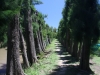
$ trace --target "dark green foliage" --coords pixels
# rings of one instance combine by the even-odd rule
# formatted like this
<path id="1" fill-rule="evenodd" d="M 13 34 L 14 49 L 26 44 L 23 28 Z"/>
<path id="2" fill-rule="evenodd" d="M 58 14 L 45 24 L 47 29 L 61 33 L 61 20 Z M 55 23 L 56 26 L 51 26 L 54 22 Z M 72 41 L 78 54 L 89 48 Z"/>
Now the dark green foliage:
<path id="1" fill-rule="evenodd" d="M 0 25 L 1 23 L 0 28 L 0 43 L 3 43 L 1 44 L 6 46 L 7 42 L 7 35 L 6 37 L 7 33 L 7 29 L 9 24 L 10 24 L 11 20 L 15 14 L 19 12 L 21 8 L 20 5 L 22 4 L 22 0 L 13 0 L 15 1 L 9 0 L 2 0 L 0 3 Z"/>
<path id="2" fill-rule="evenodd" d="M 63 20 L 62 18 L 59 24 L 58 31 L 58 38 L 59 40 L 62 44 L 68 51 L 68 52 L 72 54 L 73 57 L 73 53 L 75 55 L 74 53 L 77 53 L 78 49 L 77 47 L 75 48 L 74 48 L 76 44 L 75 44 L 76 42 L 78 46 L 78 42 L 83 42 L 83 46 L 81 50 L 82 51 L 80 64 L 81 68 L 81 69 L 85 70 L 89 70 L 89 61 L 90 49 L 91 45 L 96 43 L 98 41 L 100 33 L 100 24 L 99 26 L 100 17 L 99 19 L 100 13 L 99 8 L 97 0 L 66 0 L 65 2 L 65 6 L 62 13 L 63 17 Z M 75 45 L 72 44 L 74 43 Z"/>
<path id="3" fill-rule="evenodd" d="M 58 30 L 58 34 L 59 38 L 66 38 L 67 31 L 68 29 L 70 30 L 71 38 L 72 38 L 80 42 L 81 41 L 85 38 L 89 39 L 93 42 L 91 43 L 96 43 L 97 39 L 98 41 L 99 35 L 99 14 L 100 16 L 99 11 L 97 5 L 98 5 L 97 2 L 97 0 L 88 1 L 82 0 L 83 1 L 77 0 L 72 1 L 74 0 L 66 0 L 65 2 L 65 6 L 62 13 L 63 17 L 64 18 L 60 21 Z M 60 37 L 61 36 L 63 37 Z"/>

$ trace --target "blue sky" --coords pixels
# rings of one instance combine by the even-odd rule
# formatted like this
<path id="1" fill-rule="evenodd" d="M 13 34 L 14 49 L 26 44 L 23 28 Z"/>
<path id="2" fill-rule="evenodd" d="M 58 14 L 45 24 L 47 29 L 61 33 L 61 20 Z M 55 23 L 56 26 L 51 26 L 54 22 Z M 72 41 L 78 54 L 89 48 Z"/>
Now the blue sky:
<path id="1" fill-rule="evenodd" d="M 62 14 L 61 14 L 64 7 L 64 1 L 66 0 L 40 0 L 44 3 L 40 5 L 37 5 L 35 6 L 37 10 L 44 14 L 48 15 L 47 19 L 46 17 L 45 19 L 46 23 L 50 26 L 57 28 L 58 28 L 59 23 L 62 17 Z M 100 4 L 100 0 L 99 0 L 99 2 Z"/>
<path id="2" fill-rule="evenodd" d="M 42 13 L 48 15 L 47 19 L 46 17 L 45 19 L 46 23 L 50 26 L 57 28 L 58 28 L 59 22 L 61 20 L 62 16 L 61 12 L 62 14 L 62 10 L 64 7 L 64 1 L 66 0 L 40 0 L 44 3 L 40 5 L 35 5 L 36 9 Z"/>

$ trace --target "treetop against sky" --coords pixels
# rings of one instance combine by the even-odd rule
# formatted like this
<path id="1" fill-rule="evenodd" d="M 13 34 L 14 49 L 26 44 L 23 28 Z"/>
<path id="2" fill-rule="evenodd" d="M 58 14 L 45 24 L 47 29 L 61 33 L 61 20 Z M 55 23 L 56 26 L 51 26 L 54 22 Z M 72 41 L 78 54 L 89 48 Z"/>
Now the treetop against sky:
<path id="1" fill-rule="evenodd" d="M 40 0 L 44 3 L 43 4 L 37 5 L 35 6 L 37 10 L 43 13 L 44 14 L 48 15 L 47 19 L 46 17 L 45 19 L 46 23 L 50 26 L 57 28 L 58 28 L 59 23 L 62 17 L 62 11 L 64 7 L 65 3 L 64 4 L 65 0 Z M 98 0 L 99 2 L 100 4 L 100 0 Z"/>
<path id="2" fill-rule="evenodd" d="M 40 0 L 44 3 L 40 5 L 37 5 L 35 6 L 37 10 L 43 13 L 44 14 L 48 15 L 47 19 L 46 17 L 45 19 L 47 24 L 48 24 L 53 27 L 58 28 L 59 22 L 62 17 L 62 13 L 61 15 L 62 11 L 62 10 L 64 6 L 64 1 L 66 0 Z"/>

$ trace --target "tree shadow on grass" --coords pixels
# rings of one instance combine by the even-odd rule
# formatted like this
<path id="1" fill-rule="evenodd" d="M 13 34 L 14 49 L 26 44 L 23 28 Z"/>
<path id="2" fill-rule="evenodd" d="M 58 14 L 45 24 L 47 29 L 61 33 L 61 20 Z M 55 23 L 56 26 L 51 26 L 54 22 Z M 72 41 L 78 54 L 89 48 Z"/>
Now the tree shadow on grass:
<path id="1" fill-rule="evenodd" d="M 95 75 L 94 72 L 89 72 L 80 70 L 79 66 L 77 65 L 68 65 L 54 69 L 52 73 L 50 74 L 47 75 Z"/>
<path id="2" fill-rule="evenodd" d="M 70 56 L 65 56 L 67 57 L 61 57 L 62 60 L 66 60 L 67 58 L 67 61 L 62 63 L 66 64 L 75 63 L 79 62 L 80 61 L 75 58 Z"/>
<path id="3" fill-rule="evenodd" d="M 4 65 L 0 66 L 0 75 L 4 75 L 6 72 L 6 64 L 2 64 Z"/>
<path id="4" fill-rule="evenodd" d="M 93 71 L 90 72 L 86 71 L 80 70 L 79 65 L 69 65 L 67 66 L 66 67 L 66 73 L 64 74 L 69 75 L 95 75 Z"/>
<path id="5" fill-rule="evenodd" d="M 54 45 L 56 45 L 56 49 L 58 49 L 62 47 L 62 45 L 58 44 L 60 45 L 56 44 Z"/>

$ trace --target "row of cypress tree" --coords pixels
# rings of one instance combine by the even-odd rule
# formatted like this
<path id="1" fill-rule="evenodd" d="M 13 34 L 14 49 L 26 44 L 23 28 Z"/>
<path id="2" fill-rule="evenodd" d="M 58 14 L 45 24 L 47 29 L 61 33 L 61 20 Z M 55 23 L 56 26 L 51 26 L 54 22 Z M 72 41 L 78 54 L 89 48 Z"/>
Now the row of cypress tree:
<path id="1" fill-rule="evenodd" d="M 80 69 L 90 71 L 89 62 L 91 47 L 94 44 L 98 41 L 100 33 L 100 11 L 99 7 L 100 7 L 97 0 L 65 0 L 65 4 L 64 8 L 62 12 L 63 17 L 60 22 L 59 24 L 58 31 L 58 38 L 59 40 L 66 49 L 72 56 L 72 57 L 76 57 L 79 61 L 80 58 L 80 65 L 79 63 Z"/>
<path id="2" fill-rule="evenodd" d="M 45 19 L 46 15 L 44 15 L 36 10 L 34 6 L 34 5 L 41 4 L 42 4 L 42 2 L 38 0 L 1 0 L 0 5 L 0 30 L 1 28 L 0 35 L 0 42 L 3 43 L 4 43 L 5 39 L 7 42 L 7 64 L 6 75 L 25 75 L 20 61 L 20 52 L 19 52 L 21 49 L 21 53 L 23 60 L 23 64 L 24 68 L 27 68 L 31 66 L 36 62 L 38 61 L 37 54 L 46 53 L 45 49 L 48 44 L 50 44 L 54 37 L 55 39 L 56 35 L 56 29 L 51 27 L 50 28 L 48 24 L 45 24 L 44 17 Z"/>

